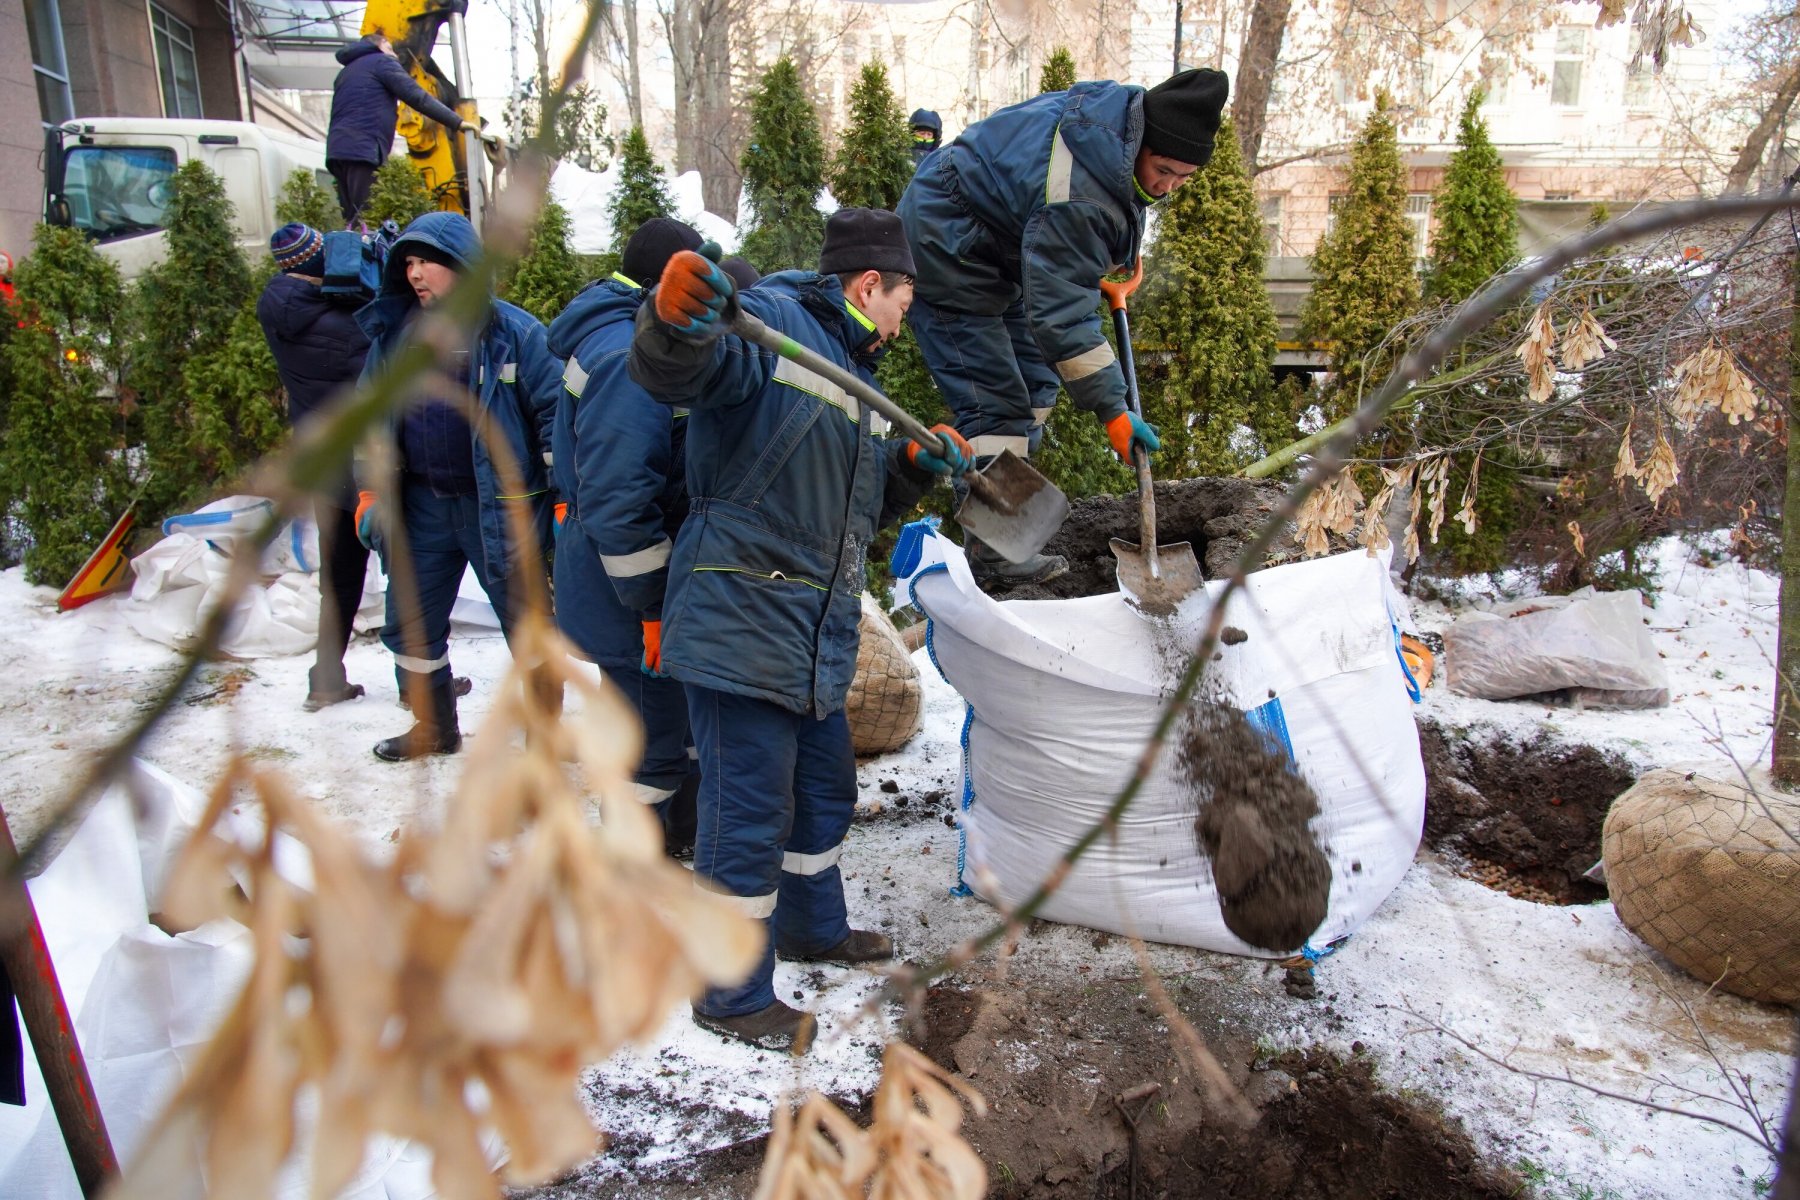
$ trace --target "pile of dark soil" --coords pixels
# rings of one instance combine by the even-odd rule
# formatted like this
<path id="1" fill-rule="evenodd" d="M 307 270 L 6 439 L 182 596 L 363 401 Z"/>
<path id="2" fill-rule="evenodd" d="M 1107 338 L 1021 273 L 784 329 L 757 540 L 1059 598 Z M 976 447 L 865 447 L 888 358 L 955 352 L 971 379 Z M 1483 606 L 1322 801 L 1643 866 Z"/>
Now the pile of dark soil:
<path id="1" fill-rule="evenodd" d="M 1198 807 L 1196 835 L 1210 861 L 1226 927 L 1248 944 L 1276 952 L 1296 951 L 1325 919 L 1331 880 L 1330 864 L 1308 823 L 1321 812 L 1311 786 L 1291 767 L 1285 752 L 1274 746 L 1237 710 L 1221 704 L 1197 704 L 1184 722 L 1176 760 L 1194 790 Z"/>
<path id="2" fill-rule="evenodd" d="M 1207 579 L 1221 577 L 1280 500 L 1283 489 L 1276 483 L 1232 478 L 1196 478 L 1155 484 L 1159 544 L 1190 542 Z M 1136 543 L 1140 536 L 1140 510 L 1136 492 L 1125 495 L 1088 497 L 1076 501 L 1062 528 L 1045 547 L 1046 553 L 1063 555 L 1071 564 L 1068 574 L 1044 584 L 1025 585 L 993 593 L 1008 599 L 1061 599 L 1117 592 L 1116 563 L 1109 542 L 1115 536 Z"/>
<path id="3" fill-rule="evenodd" d="M 1528 743 L 1477 739 L 1428 719 L 1418 722 L 1427 780 L 1425 843 L 1466 860 L 1471 878 L 1523 898 L 1552 903 L 1583 904 L 1607 898 L 1605 886 L 1583 877 L 1600 857 L 1603 823 L 1611 802 L 1635 782 L 1635 772 L 1624 758 L 1589 746 L 1560 742 L 1543 733 Z"/>

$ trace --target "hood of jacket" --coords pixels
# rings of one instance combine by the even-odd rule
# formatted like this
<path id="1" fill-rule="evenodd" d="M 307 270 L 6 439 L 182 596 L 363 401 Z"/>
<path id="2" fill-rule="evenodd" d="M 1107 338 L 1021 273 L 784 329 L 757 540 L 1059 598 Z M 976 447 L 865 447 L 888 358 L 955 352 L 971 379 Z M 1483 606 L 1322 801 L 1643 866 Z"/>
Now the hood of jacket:
<path id="1" fill-rule="evenodd" d="M 644 294 L 643 290 L 628 285 L 616 274 L 613 278 L 597 281 L 586 287 L 550 325 L 548 333 L 548 350 L 555 359 L 565 360 L 575 355 L 590 336 L 611 325 L 632 325 Z"/>
<path id="2" fill-rule="evenodd" d="M 828 330 L 839 335 L 854 362 L 872 373 L 886 354 L 886 347 L 879 344 L 879 331 L 849 304 L 837 277 L 795 269 L 766 276 L 755 286 L 791 295 Z"/>
<path id="3" fill-rule="evenodd" d="M 921 108 L 913 112 L 909 120 L 909 128 L 926 127 L 932 129 L 941 139 L 943 127 L 938 112 Z"/>
<path id="4" fill-rule="evenodd" d="M 380 48 L 374 42 L 366 38 L 361 38 L 337 50 L 334 56 L 339 63 L 346 66 L 370 54 L 381 54 Z"/>
<path id="5" fill-rule="evenodd" d="M 1106 81 L 1079 82 L 1068 92 L 1059 127 L 1064 141 L 1075 158 L 1108 188 L 1109 192 L 1128 213 L 1145 205 L 1134 182 L 1135 161 L 1143 139 L 1143 88 Z"/>
<path id="6" fill-rule="evenodd" d="M 409 224 L 390 248 L 376 298 L 358 312 L 358 319 L 372 342 L 380 342 L 387 333 L 402 326 L 418 306 L 417 297 L 406 278 L 406 242 L 422 243 L 452 258 L 460 272 L 467 272 L 480 256 L 480 242 L 467 218 L 459 214 L 439 211 L 424 214 Z"/>

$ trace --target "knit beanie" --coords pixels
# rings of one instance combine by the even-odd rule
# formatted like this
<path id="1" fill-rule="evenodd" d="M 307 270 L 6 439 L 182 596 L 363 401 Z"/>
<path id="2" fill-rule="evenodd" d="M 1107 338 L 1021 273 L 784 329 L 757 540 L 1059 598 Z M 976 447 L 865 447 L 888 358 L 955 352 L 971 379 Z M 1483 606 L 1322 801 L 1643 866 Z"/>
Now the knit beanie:
<path id="1" fill-rule="evenodd" d="M 726 258 L 720 263 L 720 267 L 732 280 L 739 290 L 746 290 L 756 285 L 761 280 L 761 275 L 751 263 L 742 257 L 732 256 Z"/>
<path id="2" fill-rule="evenodd" d="M 459 274 L 467 269 L 467 264 L 449 252 L 432 243 L 415 239 L 403 239 L 392 246 L 388 258 L 389 263 L 404 263 L 407 257 L 414 257 L 439 265 Z"/>
<path id="3" fill-rule="evenodd" d="M 650 287 L 656 283 L 670 259 L 683 250 L 698 250 L 703 242 L 701 235 L 687 224 L 670 218 L 656 217 L 643 223 L 628 239 L 621 256 L 620 273 L 642 287 Z"/>
<path id="4" fill-rule="evenodd" d="M 828 218 L 818 269 L 820 274 L 832 275 L 871 270 L 896 272 L 916 277 L 917 272 L 901 220 L 895 213 L 886 210 L 865 208 L 842 208 Z"/>
<path id="5" fill-rule="evenodd" d="M 1143 103 L 1144 123 L 1143 145 L 1153 153 L 1197 166 L 1204 166 L 1210 159 L 1229 89 L 1227 75 L 1213 68 L 1196 68 L 1179 72 L 1146 92 Z"/>
<path id="6" fill-rule="evenodd" d="M 324 247 L 323 236 L 318 230 L 298 222 L 283 225 L 270 237 L 270 252 L 280 270 L 286 273 L 317 277 L 324 275 Z"/>

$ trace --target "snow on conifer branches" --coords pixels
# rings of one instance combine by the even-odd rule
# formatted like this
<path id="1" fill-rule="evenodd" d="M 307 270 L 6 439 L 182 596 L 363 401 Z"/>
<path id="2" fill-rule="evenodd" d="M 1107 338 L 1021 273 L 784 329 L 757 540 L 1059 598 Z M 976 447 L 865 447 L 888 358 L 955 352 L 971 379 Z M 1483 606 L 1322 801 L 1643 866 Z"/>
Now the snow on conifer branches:
<path id="1" fill-rule="evenodd" d="M 815 1092 L 796 1110 L 778 1110 L 773 1116 L 770 1143 L 754 1200 L 889 1200 L 977 1200 L 986 1194 L 987 1167 L 960 1134 L 964 1100 L 978 1115 L 986 1110 L 981 1095 L 905 1042 L 893 1042 L 884 1053 L 882 1079 L 873 1099 L 873 1121 L 864 1131 L 835 1103 Z"/>
<path id="2" fill-rule="evenodd" d="M 675 1006 L 704 986 L 741 980 L 762 949 L 760 926 L 694 886 L 691 875 L 663 857 L 659 827 L 630 784 L 643 741 L 635 718 L 614 688 L 576 670 L 571 650 L 541 616 L 532 615 L 516 635 L 513 668 L 481 732 L 439 831 L 409 828 L 390 863 L 377 865 L 274 772 L 239 758 L 230 763 L 173 871 L 162 911 L 184 927 L 233 916 L 251 929 L 255 961 L 243 992 L 114 1193 L 115 1200 L 182 1194 L 200 1144 L 211 1195 L 268 1197 L 295 1144 L 308 1145 L 313 1196 L 333 1196 L 354 1176 L 375 1133 L 413 1139 L 432 1149 L 434 1187 L 447 1200 L 488 1200 L 501 1194 L 482 1143 L 492 1133 L 506 1142 L 505 1183 L 539 1184 L 595 1154 L 600 1141 L 578 1094 L 577 1073 L 624 1044 L 653 1036 Z M 250 835 L 230 813 L 246 791 L 261 804 L 262 826 Z M 559 719 L 561 688 L 575 692 L 581 706 Z M 587 794 L 573 784 L 564 762 L 578 763 Z M 317 1111 L 307 1139 L 296 1112 Z M 597 797 L 601 822 L 589 825 L 590 796 Z M 310 861 L 310 873 L 288 867 L 296 856 Z"/>

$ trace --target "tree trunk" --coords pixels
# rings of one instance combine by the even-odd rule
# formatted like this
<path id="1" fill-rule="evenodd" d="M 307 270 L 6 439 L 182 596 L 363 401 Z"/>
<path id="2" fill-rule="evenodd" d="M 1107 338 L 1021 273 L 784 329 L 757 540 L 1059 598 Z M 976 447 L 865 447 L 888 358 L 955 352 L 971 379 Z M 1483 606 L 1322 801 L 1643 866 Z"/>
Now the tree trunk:
<path id="1" fill-rule="evenodd" d="M 1724 189 L 1727 194 L 1744 191 L 1761 162 L 1774 132 L 1785 119 L 1800 92 L 1800 64 L 1796 64 L 1783 79 L 1756 127 L 1747 138 L 1727 178 Z"/>
<path id="2" fill-rule="evenodd" d="M 641 129 L 644 125 L 639 45 L 638 6 L 636 0 L 623 0 L 622 11 L 626 26 L 625 35 L 628 78 L 627 88 L 628 110 L 633 127 Z"/>
<path id="3" fill-rule="evenodd" d="M 1265 129 L 1273 77 L 1283 41 L 1292 0 L 1254 0 L 1233 92 L 1231 113 L 1247 173 L 1255 175 Z"/>
<path id="4" fill-rule="evenodd" d="M 1782 518 L 1781 580 L 1778 614 L 1777 676 L 1774 700 L 1774 734 L 1772 772 L 1776 782 L 1791 789 L 1800 784 L 1800 431 L 1795 428 L 1794 415 L 1800 411 L 1800 303 L 1797 303 L 1791 326 L 1789 355 L 1790 383 L 1784 423 L 1786 438 L 1786 479 Z M 1800 255 L 1796 255 L 1790 268 L 1795 296 L 1800 301 Z"/>
<path id="5" fill-rule="evenodd" d="M 1790 1096 L 1776 1162 L 1776 1173 L 1770 1200 L 1800 1200 L 1800 1058 L 1797 1058 L 1790 1085 Z"/>
<path id="6" fill-rule="evenodd" d="M 697 49 L 695 89 L 693 104 L 697 118 L 696 166 L 701 172 L 705 209 L 733 222 L 737 220 L 737 203 L 742 181 L 737 159 L 740 139 L 733 105 L 731 60 L 734 9 L 730 2 L 714 4 Z"/>

